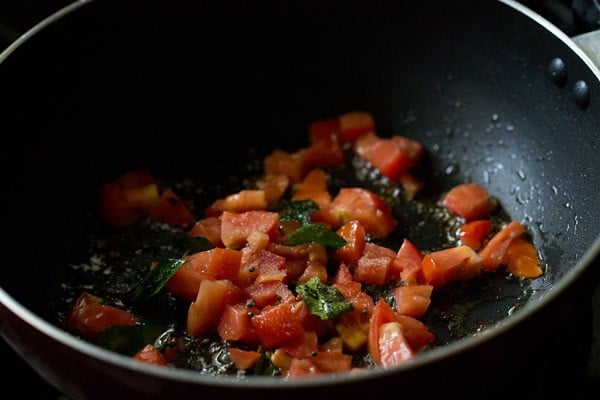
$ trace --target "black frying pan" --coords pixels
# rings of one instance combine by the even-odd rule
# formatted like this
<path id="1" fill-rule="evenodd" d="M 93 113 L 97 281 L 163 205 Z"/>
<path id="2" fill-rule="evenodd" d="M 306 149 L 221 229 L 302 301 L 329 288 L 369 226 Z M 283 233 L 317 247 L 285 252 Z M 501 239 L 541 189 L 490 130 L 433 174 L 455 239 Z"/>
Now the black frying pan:
<path id="1" fill-rule="evenodd" d="M 562 343 L 554 334 L 577 310 L 578 299 L 589 295 L 590 282 L 598 277 L 592 267 L 599 250 L 598 233 L 600 204 L 597 154 L 600 135 L 600 73 L 568 37 L 513 2 L 487 1 L 405 3 L 385 2 L 264 2 L 250 5 L 242 2 L 119 2 L 99 1 L 75 3 L 1 56 L 0 75 L 4 134 L 12 139 L 2 147 L 5 196 L 2 219 L 11 239 L 3 241 L 6 268 L 1 277 L 0 308 L 2 336 L 36 371 L 70 398 L 217 396 L 222 399 L 260 395 L 298 397 L 356 395 L 453 395 L 511 393 L 506 382 L 515 382 L 527 373 L 532 381 L 540 380 L 539 358 L 550 348 Z M 164 178 L 193 174 L 209 183 L 223 174 L 236 172 L 236 153 L 252 145 L 293 149 L 306 144 L 306 122 L 355 109 L 371 110 L 381 132 L 406 134 L 427 147 L 437 184 L 444 188 L 465 180 L 480 182 L 496 195 L 511 217 L 527 223 L 547 267 L 544 276 L 532 283 L 532 295 L 511 314 L 510 304 L 489 302 L 470 311 L 472 325 L 485 320 L 489 327 L 479 334 L 458 338 L 402 367 L 358 376 L 317 378 L 297 383 L 257 379 L 241 382 L 143 366 L 78 340 L 55 326 L 53 296 L 60 272 L 77 251 L 89 207 L 95 200 L 99 186 L 126 169 L 148 167 Z M 559 377 L 569 371 L 551 371 Z"/>

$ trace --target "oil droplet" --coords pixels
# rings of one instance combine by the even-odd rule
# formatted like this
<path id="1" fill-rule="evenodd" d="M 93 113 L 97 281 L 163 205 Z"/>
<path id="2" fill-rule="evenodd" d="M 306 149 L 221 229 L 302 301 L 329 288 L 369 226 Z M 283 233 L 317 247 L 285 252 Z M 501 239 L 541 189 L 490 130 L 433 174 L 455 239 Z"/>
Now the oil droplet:
<path id="1" fill-rule="evenodd" d="M 493 122 L 497 122 L 499 119 L 499 118 L 498 114 L 494 113 L 491 118 L 491 119 Z"/>
<path id="2" fill-rule="evenodd" d="M 444 171 L 446 175 L 450 176 L 455 175 L 458 171 L 458 167 L 456 164 L 452 163 L 446 167 Z"/>

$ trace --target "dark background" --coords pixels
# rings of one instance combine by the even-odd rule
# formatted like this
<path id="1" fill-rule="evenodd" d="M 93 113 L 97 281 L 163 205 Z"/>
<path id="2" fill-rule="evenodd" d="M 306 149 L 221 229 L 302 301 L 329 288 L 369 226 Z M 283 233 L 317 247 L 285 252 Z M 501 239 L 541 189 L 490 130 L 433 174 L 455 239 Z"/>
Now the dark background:
<path id="1" fill-rule="evenodd" d="M 583 304 L 579 316 L 565 332 L 556 332 L 557 335 L 565 334 L 565 340 L 579 341 L 576 352 L 571 354 L 558 353 L 559 357 L 554 357 L 555 349 L 548 349 L 548 360 L 544 368 L 565 368 L 578 373 L 567 373 L 564 382 L 545 382 L 544 389 L 535 392 L 551 395 L 557 385 L 575 385 L 572 393 L 581 393 L 587 390 L 591 394 L 585 398 L 594 398 L 600 391 L 600 284 L 596 284 L 592 297 L 588 303 Z M 520 1 L 549 20 L 569 36 L 576 35 L 600 28 L 600 10 L 594 5 L 592 0 L 525 0 Z M 68 0 L 1 0 L 0 5 L 0 51 L 6 47 L 33 26 L 51 14 L 72 2 Z M 51 387 L 28 366 L 4 341 L 0 339 L 0 358 L 4 361 L 5 369 L 3 375 L 3 391 L 17 393 L 22 396 L 32 395 L 40 399 L 54 399 L 65 398 L 57 391 Z M 556 373 L 549 373 L 548 376 L 556 377 Z M 507 385 L 514 385 L 514 382 L 507 382 Z"/>

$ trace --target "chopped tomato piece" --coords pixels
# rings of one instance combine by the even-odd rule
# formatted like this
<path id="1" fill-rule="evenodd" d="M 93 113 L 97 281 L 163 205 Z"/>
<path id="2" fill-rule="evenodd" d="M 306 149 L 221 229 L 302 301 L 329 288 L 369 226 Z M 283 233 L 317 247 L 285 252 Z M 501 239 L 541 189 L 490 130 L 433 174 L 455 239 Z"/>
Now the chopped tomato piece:
<path id="1" fill-rule="evenodd" d="M 409 343 L 412 349 L 416 352 L 420 351 L 424 348 L 429 345 L 435 340 L 435 336 L 428 328 L 425 324 L 418 319 L 407 315 L 397 314 L 397 320 L 402 326 L 404 335 Z"/>
<path id="2" fill-rule="evenodd" d="M 416 141 L 405 136 L 399 135 L 393 135 L 390 139 L 407 157 L 410 161 L 410 168 L 412 168 L 419 160 L 422 156 L 424 152 L 424 148 L 422 144 Z"/>
<path id="3" fill-rule="evenodd" d="M 368 339 L 368 349 L 373 361 L 378 365 L 382 365 L 382 354 L 380 344 L 381 326 L 391 322 L 397 322 L 397 315 L 388 303 L 382 298 L 380 298 L 375 305 L 370 321 Z"/>
<path id="4" fill-rule="evenodd" d="M 302 180 L 307 172 L 307 167 L 304 158 L 304 151 L 301 150 L 294 153 L 289 153 L 282 150 L 274 150 L 272 153 L 265 157 L 264 162 L 264 168 L 265 174 L 283 175 L 288 177 L 291 184 L 297 183 Z"/>
<path id="5" fill-rule="evenodd" d="M 213 277 L 206 274 L 206 272 L 202 271 L 199 263 L 185 262 L 178 269 L 165 284 L 165 288 L 175 295 L 177 297 L 191 302 L 196 299 L 200 284 L 203 279 L 213 279 Z M 183 259 L 190 260 L 189 256 Z"/>
<path id="6" fill-rule="evenodd" d="M 107 183 L 102 187 L 99 198 L 99 207 L 103 218 L 107 223 L 117 227 L 124 227 L 138 220 L 147 215 L 149 211 L 159 200 L 159 195 L 157 185 L 153 183 L 139 187 L 131 187 L 123 188 L 114 183 Z"/>
<path id="7" fill-rule="evenodd" d="M 339 121 L 342 143 L 354 143 L 358 137 L 365 133 L 375 131 L 375 123 L 372 114 L 362 111 L 354 111 L 346 113 L 339 116 Z"/>
<path id="8" fill-rule="evenodd" d="M 243 350 L 238 348 L 233 347 L 229 347 L 228 350 L 229 356 L 231 360 L 234 364 L 237 369 L 244 370 L 249 369 L 254 367 L 261 357 L 260 353 L 256 351 Z"/>
<path id="9" fill-rule="evenodd" d="M 327 373 L 345 372 L 351 370 L 352 356 L 334 351 L 319 351 L 309 358 L 292 358 L 290 364 L 288 375 L 290 377 L 297 377 L 317 375 Z"/>
<path id="10" fill-rule="evenodd" d="M 339 261 L 352 266 L 356 266 L 365 249 L 366 239 L 366 232 L 363 226 L 356 220 L 352 220 L 341 226 L 336 232 L 341 237 L 346 240 L 346 244 L 342 247 L 335 250 L 335 256 Z"/>
<path id="11" fill-rule="evenodd" d="M 468 246 L 463 245 L 432 252 L 424 256 L 421 265 L 426 284 L 427 283 L 435 287 L 439 287 L 444 285 L 450 281 L 461 280 L 467 280 L 477 275 L 481 272 L 483 264 L 483 258 Z"/>
<path id="12" fill-rule="evenodd" d="M 494 210 L 497 204 L 489 195 L 487 189 L 475 183 L 464 183 L 456 186 L 449 190 L 443 199 L 443 203 L 446 208 L 469 221 L 488 217 L 490 213 Z"/>
<path id="13" fill-rule="evenodd" d="M 167 365 L 167 361 L 164 355 L 156 348 L 152 344 L 148 344 L 135 354 L 133 356 L 134 359 L 145 363 L 162 366 Z"/>
<path id="14" fill-rule="evenodd" d="M 378 339 L 379 351 L 379 365 L 386 367 L 391 367 L 396 366 L 414 357 L 415 353 L 411 348 L 403 332 L 402 325 L 398 322 L 388 322 L 383 324 L 379 328 L 379 335 Z"/>
<path id="15" fill-rule="evenodd" d="M 309 146 L 304 149 L 304 160 L 306 168 L 321 167 L 331 167 L 341 165 L 344 160 L 343 150 L 336 136 L 330 136 L 332 137 L 322 139 L 314 142 Z"/>
<path id="16" fill-rule="evenodd" d="M 398 135 L 395 135 L 390 138 L 382 138 L 378 136 L 373 132 L 367 132 L 356 140 L 354 144 L 354 151 L 365 160 L 380 171 L 382 175 L 387 177 L 393 180 L 397 180 L 415 166 L 424 151 L 421 144 L 406 137 Z"/>
<path id="17" fill-rule="evenodd" d="M 79 296 L 68 313 L 66 325 L 67 329 L 77 333 L 88 339 L 92 338 L 102 331 L 110 327 L 120 325 L 135 325 L 138 321 L 136 316 L 130 312 L 114 306 L 102 304 L 103 300 L 101 298 L 84 291 Z"/>
<path id="18" fill-rule="evenodd" d="M 461 244 L 469 246 L 476 251 L 481 248 L 492 229 L 492 222 L 488 219 L 481 220 L 474 220 L 466 223 L 459 228 L 457 234 Z"/>
<path id="19" fill-rule="evenodd" d="M 258 336 L 251 322 L 251 316 L 259 312 L 257 308 L 248 304 L 236 303 L 226 305 L 217 326 L 217 331 L 222 339 L 228 341 L 237 341 L 245 343 L 258 343 Z"/>
<path id="20" fill-rule="evenodd" d="M 370 190 L 362 188 L 342 188 L 337 195 L 332 201 L 331 206 L 331 213 L 336 219 L 338 228 L 350 221 L 355 220 L 361 223 L 364 227 L 367 233 L 371 235 L 375 238 L 383 238 L 389 235 L 397 226 L 397 222 L 393 216 L 391 210 L 391 206 Z"/>
<path id="21" fill-rule="evenodd" d="M 408 171 L 413 165 L 413 161 L 390 139 L 379 139 L 373 143 L 369 152 L 369 157 L 367 160 L 385 176 L 393 180 L 402 173 Z"/>
<path id="22" fill-rule="evenodd" d="M 319 210 L 312 214 L 311 219 L 314 222 L 322 222 L 330 224 L 335 222 L 330 214 L 329 209 L 332 199 L 327 187 L 327 177 L 324 171 L 318 167 L 310 171 L 303 180 L 294 186 L 294 192 L 291 201 L 313 200 L 318 205 Z"/>
<path id="23" fill-rule="evenodd" d="M 309 137 L 310 143 L 314 143 L 324 139 L 331 139 L 332 137 L 339 141 L 340 137 L 341 131 L 339 118 L 335 117 L 333 118 L 327 118 L 316 120 L 310 123 L 308 127 Z"/>
<path id="24" fill-rule="evenodd" d="M 317 335 L 314 331 L 304 332 L 304 334 L 288 341 L 280 347 L 287 352 L 291 357 L 298 358 L 307 358 L 313 356 L 319 350 L 318 343 L 318 339 Z"/>
<path id="25" fill-rule="evenodd" d="M 266 201 L 267 201 L 268 208 L 274 207 L 277 203 L 286 192 L 290 184 L 290 179 L 286 175 L 278 174 L 265 174 L 262 179 L 257 180 L 257 187 L 265 192 Z"/>
<path id="26" fill-rule="evenodd" d="M 205 217 L 217 217 L 221 216 L 224 210 L 224 204 L 225 200 L 223 199 L 217 199 L 210 205 L 205 209 Z"/>
<path id="27" fill-rule="evenodd" d="M 267 306 L 261 310 L 259 314 L 252 317 L 251 321 L 259 336 L 261 344 L 267 349 L 271 349 L 282 345 L 288 341 L 301 336 L 305 333 L 302 324 L 302 302 L 288 301 L 277 305 Z"/>
<path id="28" fill-rule="evenodd" d="M 493 271 L 497 269 L 501 263 L 511 242 L 525 233 L 525 227 L 518 221 L 512 221 L 504 227 L 491 238 L 479 253 L 483 261 L 483 268 L 487 271 Z"/>
<path id="29" fill-rule="evenodd" d="M 394 288 L 393 293 L 395 301 L 395 309 L 398 314 L 411 316 L 414 317 L 420 317 L 424 315 L 431 303 L 431 296 L 433 289 L 433 285 L 422 284 L 424 285 L 405 285 Z"/>
<path id="30" fill-rule="evenodd" d="M 385 283 L 391 265 L 396 256 L 395 252 L 389 248 L 372 243 L 366 243 L 363 254 L 359 260 L 354 271 L 354 277 L 359 282 L 371 283 L 381 285 Z"/>
<path id="31" fill-rule="evenodd" d="M 405 282 L 405 284 L 415 284 L 423 281 L 424 279 L 421 268 L 421 262 L 423 257 L 422 253 L 411 241 L 406 238 L 405 237 L 392 263 L 388 272 L 388 279 L 393 280 L 401 280 Z"/>
<path id="32" fill-rule="evenodd" d="M 209 278 L 214 279 L 225 279 L 236 282 L 241 263 L 242 252 L 232 249 L 215 247 L 213 249 L 192 254 L 187 259 L 186 264 L 190 264 L 190 266 Z"/>
<path id="33" fill-rule="evenodd" d="M 221 238 L 221 221 L 220 217 L 207 217 L 196 222 L 190 231 L 190 237 L 199 236 L 204 237 L 210 241 L 213 245 L 218 247 L 222 247 L 223 245 Z"/>
<path id="34" fill-rule="evenodd" d="M 231 281 L 225 280 L 215 280 L 205 279 L 201 281 L 197 296 L 195 301 L 191 303 L 188 309 L 186 331 L 191 336 L 198 336 L 209 332 L 217 327 L 227 304 L 233 304 L 239 297 L 241 293 L 239 289 Z"/>
<path id="35" fill-rule="evenodd" d="M 286 284 L 280 281 L 272 281 L 261 283 L 259 282 L 248 285 L 244 290 L 247 295 L 252 299 L 255 306 L 262 308 L 268 305 L 273 305 L 279 302 L 290 300 L 294 298 L 293 294 Z"/>
<path id="36" fill-rule="evenodd" d="M 268 206 L 267 197 L 265 191 L 261 190 L 241 190 L 240 192 L 226 196 L 224 199 L 222 206 L 224 211 L 236 212 L 239 213 L 252 210 L 266 210 Z"/>
<path id="37" fill-rule="evenodd" d="M 508 247 L 502 262 L 507 266 L 507 270 L 515 276 L 526 278 L 536 278 L 542 275 L 543 271 L 541 267 L 539 257 L 533 243 L 518 236 L 517 238 L 513 239 Z"/>
<path id="38" fill-rule="evenodd" d="M 241 248 L 246 244 L 249 236 L 256 231 L 265 233 L 273 239 L 278 235 L 277 231 L 279 224 L 279 214 L 275 212 L 265 211 L 249 211 L 242 213 L 234 213 L 225 211 L 222 215 L 221 238 L 224 245 L 229 248 Z"/>
<path id="39" fill-rule="evenodd" d="M 155 203 L 150 210 L 150 216 L 153 220 L 166 223 L 172 226 L 179 227 L 187 227 L 193 224 L 196 220 L 194 215 L 186 203 L 175 193 L 171 189 L 167 188 L 162 192 L 158 202 Z"/>

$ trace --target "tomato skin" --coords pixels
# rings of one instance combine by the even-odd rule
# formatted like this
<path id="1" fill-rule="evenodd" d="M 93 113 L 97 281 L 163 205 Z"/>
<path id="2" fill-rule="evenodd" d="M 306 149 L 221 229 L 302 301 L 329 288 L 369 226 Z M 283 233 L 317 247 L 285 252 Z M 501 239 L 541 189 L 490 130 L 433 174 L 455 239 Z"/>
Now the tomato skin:
<path id="1" fill-rule="evenodd" d="M 408 239 L 404 238 L 402 243 L 392 263 L 388 272 L 388 279 L 396 281 L 401 280 L 408 284 L 413 284 L 422 283 L 424 279 L 421 268 L 421 264 L 423 256 L 421 251 Z"/>
<path id="2" fill-rule="evenodd" d="M 261 354 L 256 351 L 252 351 L 244 350 L 237 348 L 233 347 L 229 347 L 228 350 L 229 356 L 231 360 L 234 364 L 237 369 L 244 370 L 252 368 L 260 360 Z"/>
<path id="3" fill-rule="evenodd" d="M 468 221 L 487 218 L 498 204 L 490 198 L 487 189 L 473 182 L 470 183 L 460 184 L 450 189 L 444 197 L 443 202 L 444 206 L 449 210 L 464 218 Z"/>
<path id="4" fill-rule="evenodd" d="M 526 278 L 536 278 L 542 275 L 543 271 L 540 265 L 540 260 L 533 243 L 518 236 L 517 238 L 513 239 L 507 249 L 502 262 L 510 273 L 516 276 Z"/>
<path id="5" fill-rule="evenodd" d="M 430 344 L 435 340 L 435 336 L 428 328 L 425 324 L 418 319 L 407 315 L 398 314 L 396 318 L 398 322 L 402 325 L 404 335 L 412 349 L 416 352 L 420 351 Z"/>
<path id="6" fill-rule="evenodd" d="M 493 271 L 497 269 L 501 263 L 510 244 L 514 239 L 519 237 L 525 233 L 525 227 L 518 221 L 511 221 L 491 238 L 479 253 L 483 260 L 483 268 L 487 271 Z"/>
<path id="7" fill-rule="evenodd" d="M 210 241 L 213 245 L 218 247 L 222 247 L 223 245 L 221 238 L 221 221 L 220 217 L 206 217 L 196 222 L 192 228 L 189 233 L 191 237 L 199 236 L 204 237 Z"/>
<path id="8" fill-rule="evenodd" d="M 114 306 L 102 304 L 102 299 L 87 292 L 83 291 L 79 296 L 69 311 L 67 317 L 66 328 L 71 331 L 79 334 L 88 339 L 92 338 L 102 331 L 112 326 L 122 325 L 126 326 L 135 325 L 138 321 L 137 317 L 132 313 L 118 308 Z"/>
<path id="9" fill-rule="evenodd" d="M 387 236 L 395 229 L 398 224 L 392 214 L 390 205 L 370 190 L 361 188 L 342 188 L 333 200 L 330 207 L 331 213 L 335 218 L 337 222 L 336 227 L 338 228 L 347 223 L 353 220 L 357 221 L 365 228 L 366 232 L 376 238 L 383 238 Z"/>
<path id="10" fill-rule="evenodd" d="M 379 343 L 381 325 L 391 322 L 397 322 L 397 315 L 388 303 L 382 298 L 380 298 L 375 305 L 373 311 L 369 324 L 368 345 L 368 350 L 373 360 L 377 365 L 381 365 L 381 351 Z"/>
<path id="11" fill-rule="evenodd" d="M 484 219 L 482 220 L 475 220 L 468 222 L 460 227 L 459 227 L 457 235 L 462 245 L 466 245 L 476 251 L 481 248 L 492 229 L 492 222 L 488 219 Z"/>
<path id="12" fill-rule="evenodd" d="M 151 344 L 147 344 L 147 345 L 135 354 L 133 355 L 133 359 L 146 363 L 155 365 L 164 366 L 168 364 L 166 359 L 164 355 L 157 349 Z"/>
<path id="13" fill-rule="evenodd" d="M 483 263 L 482 257 L 469 247 L 464 245 L 459 246 L 432 252 L 424 256 L 422 261 L 421 266 L 426 283 L 436 287 L 441 287 L 450 281 L 459 280 L 467 280 L 477 275 L 482 271 Z"/>
<path id="14" fill-rule="evenodd" d="M 365 249 L 366 241 L 366 232 L 364 227 L 356 220 L 352 220 L 341 226 L 336 232 L 340 236 L 348 242 L 342 247 L 335 250 L 335 256 L 337 260 L 347 265 L 356 266 Z"/>

